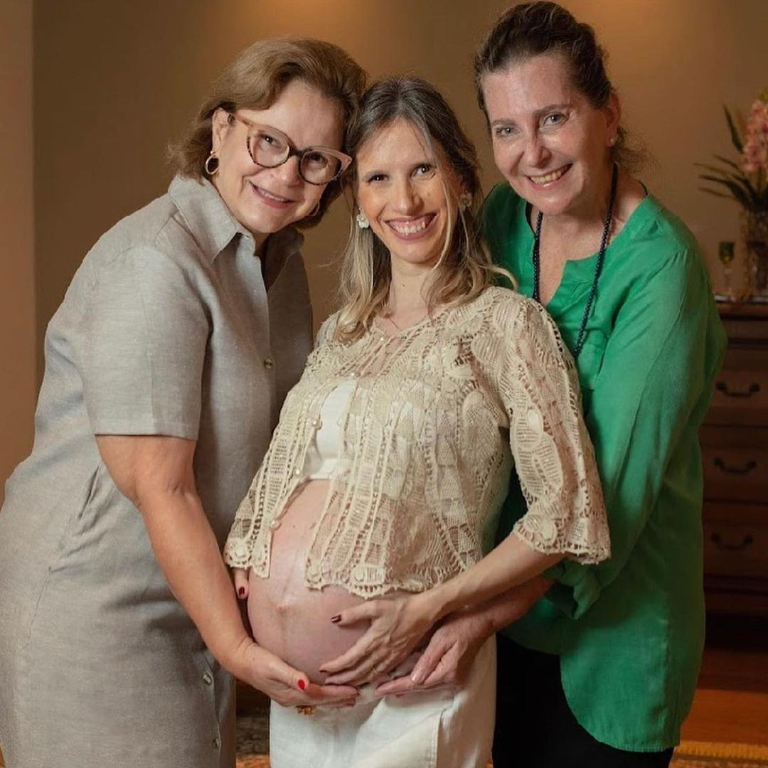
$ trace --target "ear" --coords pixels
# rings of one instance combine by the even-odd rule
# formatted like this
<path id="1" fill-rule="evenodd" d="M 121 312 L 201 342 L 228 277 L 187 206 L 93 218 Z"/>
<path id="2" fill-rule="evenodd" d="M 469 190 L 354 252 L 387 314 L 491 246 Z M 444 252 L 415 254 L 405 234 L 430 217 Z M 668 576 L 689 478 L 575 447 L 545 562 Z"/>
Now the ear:
<path id="1" fill-rule="evenodd" d="M 212 117 L 212 150 L 218 154 L 227 135 L 232 126 L 229 113 L 221 108 L 217 108 Z"/>
<path id="2" fill-rule="evenodd" d="M 606 128 L 608 136 L 615 137 L 620 124 L 622 112 L 620 100 L 616 91 L 612 90 L 604 110 L 606 121 Z"/>

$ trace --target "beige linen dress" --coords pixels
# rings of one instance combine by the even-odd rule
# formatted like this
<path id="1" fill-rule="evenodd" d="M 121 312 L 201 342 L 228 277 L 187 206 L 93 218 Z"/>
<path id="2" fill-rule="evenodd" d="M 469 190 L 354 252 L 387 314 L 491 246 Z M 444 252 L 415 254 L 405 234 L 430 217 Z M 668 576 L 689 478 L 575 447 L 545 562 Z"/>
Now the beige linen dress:
<path id="1" fill-rule="evenodd" d="M 267 290 L 252 236 L 238 224 L 210 183 L 176 177 L 167 194 L 122 221 L 100 239 L 81 265 L 45 336 L 46 369 L 36 416 L 36 438 L 31 456 L 17 468 L 7 485 L 5 505 L 0 513 L 0 743 L 10 768 L 219 768 L 234 766 L 233 680 L 211 657 L 183 607 L 175 600 L 154 557 L 140 512 L 117 490 L 97 451 L 94 434 L 163 434 L 198 440 L 194 473 L 204 509 L 221 545 L 267 447 L 284 396 L 300 375 L 312 342 L 307 279 L 300 254 L 301 236 L 290 228 L 268 238 L 266 245 Z"/>

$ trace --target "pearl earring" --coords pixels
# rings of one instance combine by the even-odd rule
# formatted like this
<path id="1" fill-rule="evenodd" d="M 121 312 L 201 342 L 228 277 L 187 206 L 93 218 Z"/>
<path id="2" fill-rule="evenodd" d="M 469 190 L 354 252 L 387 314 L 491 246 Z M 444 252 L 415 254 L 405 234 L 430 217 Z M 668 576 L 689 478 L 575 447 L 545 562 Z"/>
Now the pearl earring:
<path id="1" fill-rule="evenodd" d="M 614 136 L 610 138 L 608 144 L 612 147 L 616 144 L 617 138 L 618 137 Z"/>
<path id="2" fill-rule="evenodd" d="M 356 220 L 358 228 L 362 230 L 370 228 L 370 224 L 364 213 L 361 211 L 359 211 L 356 216 Z"/>
<path id="3" fill-rule="evenodd" d="M 468 192 L 463 192 L 459 197 L 459 209 L 463 211 L 470 207 L 472 200 L 472 195 Z"/>

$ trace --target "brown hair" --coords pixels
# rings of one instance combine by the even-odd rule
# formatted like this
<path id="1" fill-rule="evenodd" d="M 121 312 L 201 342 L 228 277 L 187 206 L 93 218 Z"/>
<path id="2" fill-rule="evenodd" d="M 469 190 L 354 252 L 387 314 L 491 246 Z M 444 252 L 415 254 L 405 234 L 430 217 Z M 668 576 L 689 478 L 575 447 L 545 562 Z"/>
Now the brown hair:
<path id="1" fill-rule="evenodd" d="M 583 94 L 596 109 L 605 108 L 614 90 L 606 71 L 605 62 L 607 55 L 597 41 L 594 30 L 590 25 L 578 22 L 570 12 L 554 2 L 532 2 L 513 6 L 504 12 L 487 35 L 476 54 L 474 61 L 475 86 L 479 105 L 488 117 L 482 89 L 483 75 L 501 70 L 517 62 L 543 54 L 560 55 L 569 69 L 572 84 Z M 623 126 L 619 126 L 615 143 L 611 150 L 613 160 L 630 170 L 641 165 L 645 158 L 645 151 L 627 146 L 627 131 Z"/>
<path id="2" fill-rule="evenodd" d="M 261 110 L 269 108 L 292 80 L 301 80 L 338 102 L 345 126 L 354 118 L 365 83 L 365 71 L 339 47 L 324 41 L 308 38 L 283 38 L 259 41 L 244 49 L 218 77 L 193 119 L 185 136 L 169 148 L 170 161 L 176 172 L 199 180 L 203 178 L 205 161 L 212 148 L 212 117 L 218 108 L 233 112 L 240 108 Z M 296 225 L 306 227 L 317 224 L 332 201 L 340 194 L 342 187 L 341 180 L 336 180 L 327 185 L 316 214 L 301 221 Z"/>
<path id="3" fill-rule="evenodd" d="M 445 246 L 427 297 L 430 310 L 437 304 L 463 303 L 477 296 L 492 283 L 494 273 L 499 273 L 512 280 L 506 271 L 494 266 L 482 236 L 479 217 L 482 194 L 476 149 L 461 127 L 455 114 L 442 95 L 430 84 L 418 77 L 389 77 L 374 83 L 363 96 L 357 118 L 349 127 L 348 147 L 353 156 L 376 134 L 399 119 L 405 120 L 420 132 L 432 152 L 438 168 L 445 176 L 445 159 L 470 198 L 469 206 L 459 211 L 460 223 L 453 227 L 450 221 Z M 349 238 L 342 260 L 340 292 L 343 307 L 337 329 L 337 337 L 347 340 L 359 337 L 387 302 L 391 279 L 390 256 L 388 250 L 370 228 L 360 229 L 353 219 Z M 448 196 L 448 186 L 444 184 Z"/>

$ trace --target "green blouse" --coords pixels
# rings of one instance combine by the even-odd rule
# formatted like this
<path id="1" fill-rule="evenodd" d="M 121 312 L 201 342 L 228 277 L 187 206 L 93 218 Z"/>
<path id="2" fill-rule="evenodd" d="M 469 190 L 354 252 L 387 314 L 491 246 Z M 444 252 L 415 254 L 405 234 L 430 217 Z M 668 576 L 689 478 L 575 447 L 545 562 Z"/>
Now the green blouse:
<path id="1" fill-rule="evenodd" d="M 648 194 L 608 247 L 578 366 L 586 422 L 596 450 L 611 531 L 612 558 L 596 566 L 582 566 L 566 560 L 547 573 L 557 582 L 524 618 L 504 631 L 526 647 L 560 655 L 563 689 L 578 722 L 599 741 L 627 751 L 661 751 L 679 742 L 681 725 L 692 703 L 703 648 L 704 612 L 702 581 L 702 469 L 697 432 L 709 405 L 715 375 L 722 361 L 726 340 L 712 296 L 707 271 L 695 239 L 684 224 Z M 488 196 L 484 210 L 485 232 L 496 261 L 517 276 L 521 293 L 531 296 L 533 234 L 526 216 L 526 203 L 507 185 L 497 185 Z M 597 255 L 566 263 L 560 286 L 547 306 L 569 348 L 574 347 L 593 277 Z M 502 536 L 524 512 L 525 504 L 518 484 L 514 480 L 502 516 Z"/>

